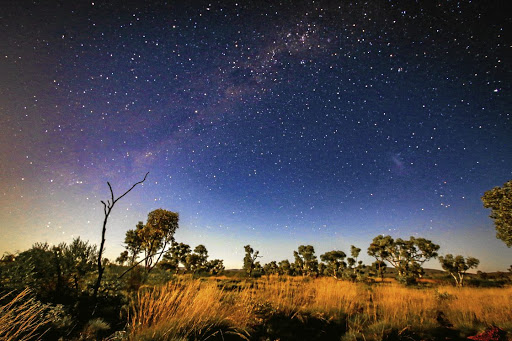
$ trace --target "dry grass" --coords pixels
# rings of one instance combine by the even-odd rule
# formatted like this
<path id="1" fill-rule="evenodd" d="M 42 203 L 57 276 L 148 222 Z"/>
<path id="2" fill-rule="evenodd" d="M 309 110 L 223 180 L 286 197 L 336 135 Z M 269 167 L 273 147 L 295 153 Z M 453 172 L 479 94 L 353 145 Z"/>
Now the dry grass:
<path id="1" fill-rule="evenodd" d="M 443 287 L 438 290 L 448 293 L 454 298 L 448 299 L 444 303 L 446 316 L 454 325 L 462 327 L 473 324 L 490 325 L 494 324 L 512 331 L 512 287 L 504 288 L 465 288 Z"/>
<path id="2" fill-rule="evenodd" d="M 131 338 L 137 340 L 167 340 L 181 338 L 186 339 L 191 337 L 198 338 L 206 338 L 221 329 L 242 334 L 251 317 L 250 304 L 242 299 L 235 293 L 231 293 L 218 288 L 215 282 L 205 283 L 198 281 L 181 281 L 176 283 L 170 283 L 164 286 L 155 288 L 144 288 L 140 290 L 132 310 L 133 314 L 130 319 L 131 331 Z"/>
<path id="3" fill-rule="evenodd" d="M 11 300 L 11 301 L 4 305 L 0 305 L 0 340 L 4 341 L 15 341 L 35 340 L 40 339 L 41 335 L 37 332 L 43 330 L 44 326 L 49 322 L 44 314 L 45 307 L 40 303 L 29 297 L 30 291 L 26 289 Z M 8 294 L 0 298 L 0 302 L 4 300 L 10 295 Z"/>
<path id="4" fill-rule="evenodd" d="M 344 320 L 346 329 L 353 334 L 363 334 L 371 330 L 375 335 L 388 330 L 410 327 L 425 331 L 439 326 L 439 312 L 443 313 L 445 319 L 457 329 L 474 330 L 493 324 L 512 332 L 512 288 L 501 288 L 488 289 L 443 287 L 422 289 L 402 287 L 396 284 L 383 283 L 371 286 L 326 278 L 313 279 L 305 278 L 283 278 L 272 277 L 251 281 L 241 281 L 235 290 L 227 290 L 218 285 L 216 281 L 183 280 L 157 288 L 147 288 L 140 291 L 134 306 L 130 322 L 132 339 L 171 340 L 177 337 L 205 339 L 219 329 L 227 329 L 250 332 L 255 323 L 266 323 L 254 313 L 258 306 L 266 305 L 292 318 L 301 314 L 319 314 L 327 319 Z"/>

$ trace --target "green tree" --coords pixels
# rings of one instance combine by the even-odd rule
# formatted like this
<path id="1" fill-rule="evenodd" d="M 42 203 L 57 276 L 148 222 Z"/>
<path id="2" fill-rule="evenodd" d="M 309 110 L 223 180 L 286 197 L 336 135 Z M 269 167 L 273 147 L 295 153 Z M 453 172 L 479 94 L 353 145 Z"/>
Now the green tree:
<path id="1" fill-rule="evenodd" d="M 278 271 L 279 275 L 292 275 L 292 272 L 291 265 L 289 261 L 290 260 L 283 260 L 278 263 Z"/>
<path id="2" fill-rule="evenodd" d="M 385 260 L 397 269 L 399 280 L 404 281 L 411 281 L 417 277 L 421 277 L 423 273 L 422 264 L 432 258 L 436 258 L 439 246 L 424 238 L 416 238 L 411 236 L 409 240 L 403 240 L 399 238 L 395 240 L 390 236 L 380 235 L 374 238 L 368 249 L 368 254 L 377 259 Z"/>
<path id="3" fill-rule="evenodd" d="M 512 247 L 512 179 L 503 185 L 503 187 L 495 187 L 491 190 L 485 192 L 481 199 L 485 208 L 491 208 L 491 213 L 490 217 L 494 220 L 496 231 L 496 237 L 504 242 L 508 247 Z"/>
<path id="4" fill-rule="evenodd" d="M 319 256 L 321 260 L 326 263 L 324 271 L 318 271 L 322 274 L 325 272 L 328 275 L 333 277 L 337 279 L 342 275 L 344 270 L 346 269 L 347 265 L 344 260 L 347 255 L 342 251 L 338 251 L 333 251 L 327 252 Z"/>
<path id="5" fill-rule="evenodd" d="M 279 267 L 276 262 L 277 261 L 272 261 L 268 263 L 267 263 L 263 266 L 263 270 L 264 274 L 268 276 L 279 273 Z"/>
<path id="6" fill-rule="evenodd" d="M 463 256 L 459 255 L 455 256 L 455 258 L 452 254 L 448 254 L 445 256 L 439 256 L 439 261 L 443 269 L 449 273 L 454 278 L 456 285 L 462 287 L 464 284 L 464 277 L 468 269 L 477 268 L 479 264 L 479 260 L 475 258 L 471 257 L 464 258 Z"/>
<path id="7" fill-rule="evenodd" d="M 321 276 L 330 276 L 329 271 L 327 269 L 327 265 L 325 263 L 321 262 L 319 262 L 318 265 L 318 275 Z"/>
<path id="8" fill-rule="evenodd" d="M 352 257 L 347 258 L 348 267 L 349 271 L 347 275 L 349 279 L 353 281 L 357 280 L 361 280 L 362 276 L 364 273 L 365 266 L 362 261 L 358 261 L 358 259 L 361 249 L 356 247 L 353 245 L 351 245 L 351 255 Z"/>
<path id="9" fill-rule="evenodd" d="M 87 241 L 82 241 L 79 237 L 73 240 L 70 245 L 63 244 L 59 245 L 63 265 L 61 267 L 64 275 L 72 281 L 72 285 L 78 295 L 84 287 L 84 283 L 87 275 L 91 273 L 95 270 L 95 260 L 98 254 L 97 249 L 95 245 L 89 245 Z"/>
<path id="10" fill-rule="evenodd" d="M 370 275 L 377 277 L 378 277 L 381 279 L 381 283 L 384 279 L 384 274 L 387 267 L 387 265 L 384 261 L 378 260 L 377 260 L 371 264 L 370 271 Z"/>
<path id="11" fill-rule="evenodd" d="M 148 274 L 159 261 L 162 255 L 166 250 L 167 246 L 174 241 L 174 234 L 178 226 L 179 217 L 178 213 L 162 209 L 158 209 L 149 213 L 146 224 L 139 222 L 134 230 L 128 230 L 126 233 L 125 242 L 126 248 L 132 255 L 132 263 L 134 263 L 138 256 L 142 254 L 142 260 L 136 264 L 144 262 L 144 268 Z"/>
<path id="12" fill-rule="evenodd" d="M 392 238 L 389 236 L 384 237 L 381 236 L 374 238 L 367 251 L 368 255 L 374 257 L 376 261 L 372 264 L 379 268 L 377 270 L 382 282 L 384 277 L 384 272 L 387 266 L 385 261 L 388 256 L 388 252 L 386 249 L 385 245 L 389 243 L 388 238 Z"/>
<path id="13" fill-rule="evenodd" d="M 299 272 L 304 276 L 310 276 L 317 271 L 318 266 L 318 262 L 315 253 L 314 247 L 311 245 L 300 245 L 297 251 L 294 251 L 295 265 Z"/>
<path id="14" fill-rule="evenodd" d="M 168 250 L 163 257 L 162 266 L 170 270 L 175 271 L 176 275 L 179 271 L 180 264 L 187 269 L 187 256 L 191 253 L 191 249 L 189 245 L 182 243 L 172 242 L 171 246 Z"/>
<path id="15" fill-rule="evenodd" d="M 54 257 L 51 247 L 46 243 L 36 243 L 31 248 L 16 255 L 8 262 L 3 263 L 0 275 L 2 286 L 4 290 L 16 290 L 21 292 L 24 288 L 28 287 L 36 294 L 38 299 L 46 302 L 54 300 L 56 291 L 56 272 Z"/>
<path id="16" fill-rule="evenodd" d="M 187 270 L 195 274 L 199 272 L 208 271 L 207 261 L 208 257 L 208 251 L 204 245 L 200 244 L 201 245 L 196 246 L 193 253 L 189 253 L 186 257 L 185 266 Z"/>
<path id="17" fill-rule="evenodd" d="M 214 259 L 214 260 L 209 261 L 206 266 L 210 274 L 215 275 L 221 274 L 225 269 L 224 265 L 223 264 L 223 260 L 218 259 Z"/>
<path id="18" fill-rule="evenodd" d="M 143 241 L 142 237 L 143 235 L 144 223 L 140 220 L 136 225 L 135 229 L 127 231 L 125 235 L 125 248 L 129 255 L 129 265 L 131 266 L 135 264 L 137 258 L 142 251 Z"/>
<path id="19" fill-rule="evenodd" d="M 123 265 L 128 261 L 129 257 L 129 252 L 125 250 L 126 251 L 122 251 L 118 257 L 116 259 L 116 263 L 117 263 L 122 266 Z"/>
<path id="20" fill-rule="evenodd" d="M 260 262 L 256 262 L 257 258 L 259 258 L 262 256 L 259 256 L 259 251 L 255 251 L 250 245 L 246 245 L 245 247 L 244 245 L 245 255 L 243 261 L 243 268 L 249 276 L 250 277 L 252 277 L 254 271 L 257 267 L 261 267 Z"/>

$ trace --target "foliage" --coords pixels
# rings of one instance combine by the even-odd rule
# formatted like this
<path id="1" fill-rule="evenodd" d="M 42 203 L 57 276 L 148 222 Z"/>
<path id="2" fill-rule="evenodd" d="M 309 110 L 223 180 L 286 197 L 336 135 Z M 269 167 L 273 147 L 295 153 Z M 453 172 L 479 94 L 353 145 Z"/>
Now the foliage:
<path id="1" fill-rule="evenodd" d="M 103 339 L 99 337 L 101 334 L 110 329 L 110 325 L 102 319 L 100 318 L 96 318 L 91 320 L 90 320 L 86 325 L 84 329 L 81 333 L 81 339 L 86 340 L 96 340 Z"/>
<path id="2" fill-rule="evenodd" d="M 130 252 L 132 256 L 132 263 L 134 263 L 139 255 L 143 254 L 144 267 L 148 274 L 158 262 L 163 253 L 165 252 L 168 245 L 174 241 L 174 233 L 178 227 L 179 215 L 177 213 L 162 209 L 158 209 L 149 213 L 146 224 L 139 222 L 134 230 L 128 230 L 126 233 L 125 242 L 126 250 Z"/>
<path id="3" fill-rule="evenodd" d="M 271 261 L 263 266 L 263 271 L 265 275 L 268 275 L 279 274 L 279 266 L 278 266 L 276 261 Z"/>
<path id="4" fill-rule="evenodd" d="M 315 253 L 314 247 L 311 245 L 300 245 L 297 251 L 294 251 L 294 254 L 296 270 L 300 274 L 304 276 L 310 276 L 318 271 L 318 262 Z"/>
<path id="5" fill-rule="evenodd" d="M 129 252 L 126 250 L 122 252 L 121 253 L 117 259 L 116 257 L 116 263 L 120 264 L 118 265 L 123 265 L 128 261 L 129 257 Z"/>
<path id="6" fill-rule="evenodd" d="M 293 275 L 291 265 L 289 261 L 290 260 L 283 260 L 278 263 L 278 271 L 279 275 Z"/>
<path id="7" fill-rule="evenodd" d="M 319 266 L 319 273 L 324 273 L 337 279 L 341 277 L 347 265 L 344 261 L 346 254 L 342 251 L 332 251 L 322 254 L 320 257 L 321 260 L 326 263 L 325 268 L 322 272 Z M 320 265 L 324 266 L 322 263 Z"/>
<path id="8" fill-rule="evenodd" d="M 494 220 L 496 231 L 496 237 L 504 242 L 508 247 L 512 247 L 512 179 L 503 185 L 503 187 L 495 187 L 491 190 L 485 192 L 481 199 L 485 208 L 491 208 L 491 213 L 490 217 Z"/>
<path id="9" fill-rule="evenodd" d="M 225 269 L 225 267 L 223 264 L 223 260 L 217 259 L 215 259 L 208 262 L 206 267 L 208 270 L 210 274 L 215 275 L 221 274 Z"/>
<path id="10" fill-rule="evenodd" d="M 208 252 L 204 245 L 200 244 L 195 248 L 193 253 L 188 254 L 186 258 L 186 268 L 194 274 L 198 272 L 203 272 L 208 270 L 207 266 Z"/>
<path id="11" fill-rule="evenodd" d="M 63 271 L 64 275 L 69 276 L 77 295 L 79 294 L 81 289 L 84 288 L 84 283 L 87 274 L 91 273 L 95 270 L 94 263 L 98 253 L 96 246 L 89 245 L 88 242 L 84 242 L 79 238 L 75 238 L 70 245 L 60 244 L 58 252 L 59 252 L 63 260 Z"/>
<path id="12" fill-rule="evenodd" d="M 409 240 L 403 240 L 399 238 L 395 240 L 390 236 L 380 235 L 374 238 L 368 249 L 368 254 L 378 260 L 382 260 L 388 262 L 398 270 L 399 280 L 409 282 L 415 278 L 423 276 L 423 270 L 421 265 L 429 259 L 437 257 L 437 252 L 439 249 L 439 245 L 433 243 L 429 240 L 422 238 L 416 238 L 411 236 Z"/>
<path id="13" fill-rule="evenodd" d="M 260 256 L 259 255 L 259 251 L 255 251 L 250 245 L 246 245 L 245 247 L 244 245 L 245 255 L 243 261 L 243 268 L 249 276 L 250 277 L 252 276 L 255 269 L 260 267 L 261 266 L 258 261 L 256 263 L 257 258 L 262 257 Z"/>
<path id="14" fill-rule="evenodd" d="M 179 274 L 179 266 L 181 265 L 185 268 L 185 272 L 188 272 L 194 274 L 201 272 L 208 272 L 214 275 L 220 274 L 225 268 L 222 260 L 216 259 L 208 261 L 208 252 L 205 246 L 200 244 L 201 245 L 196 246 L 193 252 L 191 252 L 190 246 L 186 244 L 173 242 L 171 246 L 164 256 L 162 261 L 159 264 L 162 268 L 173 271 L 175 274 Z"/>
<path id="15" fill-rule="evenodd" d="M 20 291 L 27 287 L 32 289 L 40 300 L 57 303 L 76 298 L 86 289 L 86 278 L 95 271 L 95 262 L 98 252 L 96 246 L 92 246 L 76 237 L 70 244 L 62 243 L 57 246 L 50 247 L 48 243 L 37 243 L 30 249 L 16 255 L 3 262 L 0 277 L 1 285 L 7 289 Z"/>
<path id="16" fill-rule="evenodd" d="M 369 271 L 369 275 L 372 276 L 379 277 L 383 282 L 384 278 L 384 274 L 387 267 L 387 264 L 383 261 L 377 260 L 371 264 Z"/>
<path id="17" fill-rule="evenodd" d="M 449 272 L 451 276 L 455 279 L 456 285 L 462 287 L 464 284 L 464 278 L 466 271 L 473 268 L 477 268 L 479 264 L 479 260 L 475 258 L 471 257 L 464 258 L 463 256 L 459 255 L 455 256 L 455 258 L 452 254 L 448 254 L 445 256 L 439 256 L 439 261 L 442 267 L 445 271 Z"/>
<path id="18" fill-rule="evenodd" d="M 351 245 L 351 255 L 352 257 L 347 258 L 348 268 L 348 270 L 347 277 L 353 281 L 362 279 L 366 266 L 364 265 L 362 261 L 358 261 L 358 259 L 361 249 L 356 247 L 353 245 Z"/>
<path id="19" fill-rule="evenodd" d="M 141 252 L 143 243 L 142 237 L 143 235 L 144 223 L 140 220 L 136 225 L 135 229 L 127 231 L 125 235 L 125 251 L 129 253 L 129 265 L 135 264 L 137 257 Z"/>
<path id="20" fill-rule="evenodd" d="M 189 265 L 187 262 L 187 256 L 191 253 L 191 249 L 189 245 L 182 243 L 178 243 L 173 241 L 170 248 L 164 255 L 161 264 L 163 266 L 167 269 L 175 271 L 176 275 L 178 273 L 180 264 L 190 270 Z"/>

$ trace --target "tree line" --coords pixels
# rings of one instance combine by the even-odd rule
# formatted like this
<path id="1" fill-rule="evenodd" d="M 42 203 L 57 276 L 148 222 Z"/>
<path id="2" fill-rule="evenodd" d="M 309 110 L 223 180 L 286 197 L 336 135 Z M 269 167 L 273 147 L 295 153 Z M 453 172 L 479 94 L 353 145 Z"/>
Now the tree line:
<path id="1" fill-rule="evenodd" d="M 348 279 L 354 281 L 360 281 L 367 277 L 383 277 L 388 264 L 395 268 L 400 282 L 411 283 L 424 275 L 423 263 L 433 258 L 437 258 L 440 246 L 427 239 L 412 237 L 408 240 L 380 235 L 375 237 L 367 250 L 368 255 L 376 260 L 370 265 L 365 265 L 359 258 L 361 249 L 352 244 L 349 258 L 343 250 L 333 250 L 320 255 L 320 262 L 312 245 L 301 245 L 293 253 L 294 261 L 284 260 L 279 262 L 273 261 L 263 265 L 257 260 L 262 256 L 249 245 L 244 246 L 243 270 L 251 277 L 256 274 L 300 276 L 331 276 L 337 279 Z M 181 268 L 183 273 L 202 273 L 219 274 L 225 269 L 221 259 L 208 260 L 208 252 L 205 246 L 201 244 L 192 249 L 189 245 L 174 241 L 174 234 L 178 226 L 179 217 L 177 213 L 161 209 L 157 209 L 149 213 L 147 223 L 139 222 L 133 230 L 127 230 L 125 238 L 125 249 L 116 260 L 119 265 L 128 264 L 129 270 L 141 264 L 148 275 L 156 265 L 178 274 Z M 477 267 L 479 262 L 476 258 L 448 255 L 439 258 L 442 267 L 454 277 L 456 284 L 462 286 L 466 271 Z"/>
<path id="2" fill-rule="evenodd" d="M 284 260 L 279 262 L 273 261 L 262 265 L 257 260 L 260 252 L 255 250 L 249 245 L 244 246 L 245 254 L 243 268 L 249 277 L 256 275 L 320 276 L 330 276 L 336 279 L 345 279 L 353 281 L 362 281 L 368 277 L 379 278 L 383 280 L 385 271 L 389 264 L 397 270 L 397 278 L 400 282 L 411 284 L 424 275 L 423 263 L 438 256 L 437 252 L 440 246 L 427 239 L 411 237 L 408 241 L 400 238 L 395 240 L 390 236 L 379 235 L 375 237 L 367 250 L 368 255 L 374 257 L 375 261 L 370 265 L 366 265 L 358 258 L 362 249 L 352 245 L 350 251 L 350 257 L 342 250 L 333 250 L 320 255 L 320 261 L 318 260 L 313 245 L 302 245 L 293 253 L 295 261 Z M 455 280 L 457 286 L 464 286 L 464 277 L 467 271 L 478 266 L 479 260 L 472 257 L 455 256 L 448 254 L 439 258 L 442 268 L 449 273 Z"/>

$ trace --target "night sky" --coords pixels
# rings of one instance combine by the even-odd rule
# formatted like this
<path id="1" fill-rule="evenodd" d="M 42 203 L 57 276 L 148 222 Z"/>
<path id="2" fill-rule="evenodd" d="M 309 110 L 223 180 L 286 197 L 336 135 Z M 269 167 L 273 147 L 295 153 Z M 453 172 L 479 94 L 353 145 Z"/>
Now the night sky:
<path id="1" fill-rule="evenodd" d="M 27 250 L 34 242 L 65 243 L 78 236 L 99 245 L 103 210 L 100 200 L 109 199 L 108 180 L 118 196 L 150 171 L 145 185 L 137 187 L 116 205 L 107 229 L 106 256 L 114 260 L 122 250 L 125 232 L 157 207 L 180 212 L 180 227 L 175 240 L 192 245 L 205 244 L 212 258 L 222 258 L 228 268 L 242 267 L 243 246 L 249 244 L 263 255 L 261 262 L 289 259 L 300 244 L 313 244 L 318 254 L 337 248 L 349 252 L 351 243 L 366 250 L 373 237 L 383 234 L 426 237 L 441 245 L 440 254 L 453 253 L 480 258 L 482 271 L 504 270 L 511 264 L 512 250 L 495 237 L 494 225 L 480 199 L 485 191 L 512 179 L 511 48 L 510 34 L 505 28 L 512 24 L 502 1 L 366 1 L 287 2 L 267 1 L 213 2 L 185 1 L 153 2 L 13 1 L 2 3 L 0 26 L 0 253 Z M 439 268 L 437 260 L 427 266 Z"/>

